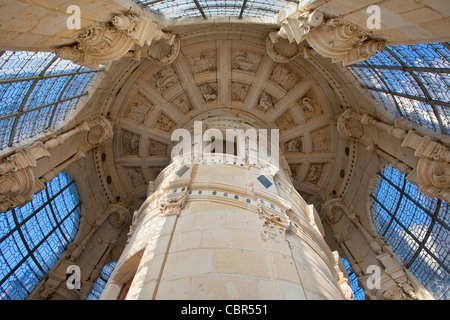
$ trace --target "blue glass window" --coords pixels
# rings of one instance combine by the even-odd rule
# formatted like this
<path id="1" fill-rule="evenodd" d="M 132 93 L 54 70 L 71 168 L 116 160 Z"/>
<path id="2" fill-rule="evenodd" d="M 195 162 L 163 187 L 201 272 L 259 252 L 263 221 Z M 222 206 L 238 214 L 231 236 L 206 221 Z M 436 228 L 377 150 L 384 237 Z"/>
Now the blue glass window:
<path id="1" fill-rule="evenodd" d="M 440 43 L 394 46 L 389 47 L 368 60 L 351 66 L 349 68 L 366 89 L 389 110 L 397 116 L 402 116 L 415 123 L 448 135 L 450 127 L 450 43 Z"/>
<path id="2" fill-rule="evenodd" d="M 341 261 L 342 260 L 347 272 L 350 281 L 350 285 L 354 294 L 354 300 L 365 300 L 365 295 L 364 290 L 360 287 L 359 287 L 357 275 L 353 272 L 352 268 L 348 261 L 345 258 L 341 257 Z"/>
<path id="3" fill-rule="evenodd" d="M 25 299 L 58 259 L 66 247 L 74 238 L 78 228 L 80 206 L 77 189 L 74 182 L 66 173 L 62 173 L 46 184 L 46 189 L 34 195 L 34 200 L 21 207 L 0 214 L 0 300 L 20 300 Z"/>
<path id="4" fill-rule="evenodd" d="M 437 299 L 446 300 L 450 298 L 450 254 L 450 208 L 446 202 L 428 197 L 419 191 L 418 187 L 405 179 L 405 175 L 401 173 L 390 165 L 381 170 L 376 181 L 374 190 L 371 196 L 371 203 L 372 219 L 377 232 L 384 237 L 402 262 L 416 277 L 423 286 Z"/>
<path id="5" fill-rule="evenodd" d="M 209 17 L 218 16 L 251 17 L 258 17 L 265 16 L 274 17 L 279 12 L 291 6 L 298 6 L 298 1 L 285 0 L 272 0 L 268 1 L 256 0 L 215 0 L 165 0 L 156 1 L 148 0 L 134 0 L 138 3 L 146 7 L 150 10 L 162 14 L 168 18 L 179 19 L 185 17 L 202 17 L 206 19 Z"/>
<path id="6" fill-rule="evenodd" d="M 87 300 L 98 300 L 106 285 L 106 284 L 110 277 L 117 263 L 117 261 L 111 261 L 103 267 L 102 271 L 101 271 L 99 276 L 94 284 L 93 288 L 91 292 L 87 298 Z"/>
<path id="7" fill-rule="evenodd" d="M 70 113 L 76 106 L 80 98 L 87 94 L 87 89 L 98 70 L 93 70 L 56 57 L 55 53 L 43 52 L 11 51 L 5 51 L 0 57 L 0 149 L 3 149 L 23 140 L 34 136 L 49 128 L 56 128 Z"/>

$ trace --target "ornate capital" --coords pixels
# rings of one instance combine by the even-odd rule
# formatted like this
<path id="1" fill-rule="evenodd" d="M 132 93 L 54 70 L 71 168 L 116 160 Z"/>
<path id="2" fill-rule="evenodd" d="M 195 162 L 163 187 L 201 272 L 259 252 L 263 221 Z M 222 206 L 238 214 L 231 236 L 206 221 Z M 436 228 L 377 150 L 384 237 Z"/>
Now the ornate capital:
<path id="1" fill-rule="evenodd" d="M 0 165 L 0 211 L 4 212 L 24 203 L 34 199 L 33 194 L 36 190 L 44 188 L 44 185 L 37 179 L 35 179 L 34 173 L 32 168 L 36 167 L 38 159 L 49 156 L 50 154 L 42 142 L 37 141 L 19 150 L 15 153 L 3 160 L 3 161 Z"/>
<path id="2" fill-rule="evenodd" d="M 384 49 L 386 45 L 385 41 L 380 41 L 370 38 L 370 35 L 359 28 L 341 19 L 331 19 L 326 17 L 324 13 L 318 10 L 308 11 L 302 11 L 296 10 L 292 12 L 283 12 L 279 14 L 278 22 L 281 27 L 279 31 L 273 32 L 269 35 L 272 45 L 267 45 L 268 52 L 272 53 L 277 51 L 275 45 L 280 39 L 284 39 L 292 43 L 300 44 L 305 41 L 318 53 L 324 57 L 331 58 L 333 62 L 341 62 L 345 66 L 362 61 L 366 60 L 380 51 Z M 273 56 L 278 59 L 284 55 L 280 53 Z M 292 51 L 296 48 L 292 46 Z"/>
<path id="3" fill-rule="evenodd" d="M 387 300 L 417 300 L 418 298 L 408 278 L 404 268 L 400 262 L 395 259 L 392 254 L 388 253 L 384 253 L 376 257 L 385 269 L 386 277 L 382 283 L 380 290 L 380 293 L 383 298 Z"/>
<path id="4" fill-rule="evenodd" d="M 47 149 L 42 142 L 38 141 L 30 145 L 19 150 L 15 153 L 5 159 L 0 165 L 0 175 L 3 175 L 11 171 L 15 171 L 26 168 L 31 167 L 35 167 L 38 159 L 49 156 L 50 154 Z"/>
<path id="5" fill-rule="evenodd" d="M 36 180 L 33 172 L 31 168 L 24 168 L 17 170 L 8 172 L 8 173 L 0 176 L 0 211 L 4 212 L 18 206 L 25 202 L 30 201 L 34 199 L 33 194 L 35 187 Z M 41 184 L 41 189 L 45 186 Z"/>
<path id="6" fill-rule="evenodd" d="M 56 50 L 56 54 L 61 58 L 71 60 L 78 64 L 97 69 L 101 63 L 107 65 L 127 55 L 139 60 L 143 56 L 157 60 L 162 63 L 170 63 L 177 57 L 179 50 L 179 40 L 177 36 L 173 34 L 163 32 L 160 27 L 153 21 L 145 17 L 141 17 L 136 13 L 131 11 L 125 14 L 121 14 L 114 16 L 110 22 L 96 22 L 91 25 L 80 30 L 75 36 L 76 44 L 69 46 L 64 46 Z"/>
<path id="7" fill-rule="evenodd" d="M 450 202 L 450 165 L 448 161 L 442 160 L 435 160 L 428 158 L 421 158 L 418 163 L 416 170 L 416 172 L 420 185 L 419 190 L 428 195 L 432 197 L 438 197 L 442 199 L 447 202 Z"/>

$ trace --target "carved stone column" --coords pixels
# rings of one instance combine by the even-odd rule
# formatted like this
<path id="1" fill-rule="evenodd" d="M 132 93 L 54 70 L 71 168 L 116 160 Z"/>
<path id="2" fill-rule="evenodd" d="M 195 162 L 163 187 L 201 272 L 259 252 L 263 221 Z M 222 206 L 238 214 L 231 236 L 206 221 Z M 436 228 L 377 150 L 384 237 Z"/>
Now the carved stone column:
<path id="1" fill-rule="evenodd" d="M 3 212 L 8 210 L 33 199 L 33 191 L 37 188 L 43 188 L 43 184 L 35 179 L 34 173 L 32 169 L 37 166 L 37 160 L 50 155 L 48 151 L 45 147 L 42 142 L 35 142 L 28 146 L 20 149 L 13 154 L 5 158 L 0 165 L 0 211 Z"/>
<path id="2" fill-rule="evenodd" d="M 430 197 L 437 197 L 447 202 L 450 202 L 450 151 L 447 147 L 436 141 L 432 141 L 430 137 L 426 136 L 421 136 L 413 131 L 409 131 L 402 142 L 402 146 L 411 148 L 415 150 L 414 155 L 419 158 L 418 164 L 414 171 L 410 173 L 407 177 L 408 180 L 419 185 L 419 190 Z"/>
<path id="3" fill-rule="evenodd" d="M 25 146 L 6 158 L 4 158 L 0 164 L 0 211 L 4 212 L 34 199 L 33 194 L 45 188 L 44 183 L 50 181 L 69 165 L 83 157 L 87 151 L 97 146 L 110 140 L 113 133 L 111 123 L 105 118 L 100 116 L 87 123 L 84 123 L 62 134 L 51 137 L 45 142 L 37 141 Z M 76 143 L 73 147 L 73 153 L 63 157 L 59 151 L 61 144 L 78 135 L 84 135 L 83 137 L 71 139 Z M 52 161 L 46 162 L 38 167 L 38 160 L 49 157 Z M 48 163 L 56 163 L 55 166 L 50 167 Z"/>
<path id="4" fill-rule="evenodd" d="M 439 142 L 433 140 L 428 136 L 421 135 L 410 127 L 404 120 L 400 118 L 395 121 L 393 125 L 388 124 L 374 118 L 367 114 L 360 115 L 349 108 L 340 115 L 337 127 L 339 133 L 346 138 L 356 139 L 365 145 L 368 151 L 375 153 L 399 170 L 403 173 L 407 174 L 407 180 L 419 185 L 419 190 L 430 197 L 437 197 L 447 202 L 450 202 L 450 151 L 448 147 Z M 394 145 L 387 145 L 385 139 L 387 136 Z M 390 146 L 391 153 L 382 149 Z M 368 133 L 370 127 L 373 133 Z"/>
<path id="5" fill-rule="evenodd" d="M 368 276 L 360 277 L 361 283 L 366 291 L 373 299 L 384 300 L 419 300 L 411 282 L 409 279 L 404 266 L 390 252 L 386 252 L 377 256 L 377 258 L 383 271 L 379 275 L 380 277 L 374 287 L 370 288 L 367 288 L 368 278 L 374 276 Z"/>
<path id="6" fill-rule="evenodd" d="M 200 153 L 201 147 L 186 155 L 173 158 L 171 164 L 165 168 L 149 187 L 149 194 L 140 209 L 135 212 L 129 240 L 100 299 L 330 299 L 350 298 L 347 282 L 341 267 L 320 233 L 320 219 L 313 219 L 314 213 L 295 190 L 287 173 L 283 168 L 277 168 L 266 159 L 255 158 L 248 154 L 242 157 L 231 154 Z M 259 129 L 260 122 L 250 115 L 240 112 L 239 116 L 217 112 L 217 117 L 212 111 L 203 122 L 204 127 L 224 132 L 226 128 Z M 191 138 L 195 147 L 208 142 L 202 139 L 202 133 L 194 132 Z"/>
<path id="7" fill-rule="evenodd" d="M 116 228 L 120 229 L 125 223 L 128 219 L 130 214 L 129 209 L 125 203 L 114 203 L 109 205 L 100 216 L 94 221 L 88 234 L 84 236 L 82 241 L 78 244 L 69 247 L 66 254 L 66 258 L 74 262 L 83 252 L 86 248 L 93 235 L 99 230 L 104 223 L 108 220 L 111 225 Z"/>

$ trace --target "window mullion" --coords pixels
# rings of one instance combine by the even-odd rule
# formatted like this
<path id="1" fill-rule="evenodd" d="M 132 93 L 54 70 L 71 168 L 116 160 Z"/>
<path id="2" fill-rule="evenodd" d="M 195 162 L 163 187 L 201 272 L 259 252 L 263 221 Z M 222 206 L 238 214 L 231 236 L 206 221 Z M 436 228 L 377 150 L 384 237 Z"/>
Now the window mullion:
<path id="1" fill-rule="evenodd" d="M 441 201 L 439 200 L 433 215 L 429 226 L 423 240 L 419 243 L 419 248 L 410 260 L 406 266 L 408 268 L 409 268 L 418 256 L 420 252 L 424 247 L 429 237 L 436 222 L 436 218 L 440 209 L 441 203 Z"/>
<path id="2" fill-rule="evenodd" d="M 29 247 L 28 242 L 25 237 L 21 229 L 21 227 L 25 225 L 26 224 L 22 224 L 21 226 L 17 228 L 17 232 L 18 232 L 26 249 L 29 252 L 27 253 L 31 253 L 33 250 Z M 34 256 L 35 255 L 31 255 L 31 257 L 42 273 L 46 273 L 45 272 L 43 268 Z M 13 210 L 13 215 L 14 223 L 17 225 L 19 225 L 18 220 L 15 213 L 15 210 Z M 35 217 L 37 213 L 33 213 L 32 217 Z M 18 264 L 20 265 L 25 261 L 23 260 Z"/>
<path id="3" fill-rule="evenodd" d="M 53 208 L 52 201 L 56 199 L 57 196 L 50 198 L 50 195 L 47 188 L 46 187 L 45 191 L 48 199 L 50 210 L 58 228 L 64 238 L 68 243 L 69 241 L 61 228 L 61 225 L 59 220 Z M 66 217 L 63 217 L 65 218 L 61 220 L 65 220 Z"/>

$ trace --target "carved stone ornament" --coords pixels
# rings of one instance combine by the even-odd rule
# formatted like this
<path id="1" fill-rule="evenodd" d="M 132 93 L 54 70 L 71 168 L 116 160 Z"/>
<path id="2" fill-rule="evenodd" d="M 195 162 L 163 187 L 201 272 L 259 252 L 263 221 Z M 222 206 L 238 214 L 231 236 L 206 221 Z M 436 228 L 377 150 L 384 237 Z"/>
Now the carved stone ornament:
<path id="1" fill-rule="evenodd" d="M 428 158 L 421 158 L 418 163 L 416 169 L 416 173 L 419 180 L 420 185 L 419 190 L 432 197 L 438 197 L 442 199 L 447 202 L 450 202 L 450 163 L 442 159 L 440 160 L 435 160 Z"/>
<path id="2" fill-rule="evenodd" d="M 216 56 L 217 54 L 215 50 L 209 50 L 211 51 L 202 52 L 200 56 L 192 57 L 194 58 L 189 59 L 191 66 L 192 72 L 195 74 L 206 71 L 215 71 L 217 68 L 217 58 Z"/>
<path id="3" fill-rule="evenodd" d="M 259 205 L 258 208 L 258 212 L 260 215 L 260 217 L 263 221 L 263 227 L 262 238 L 265 240 L 269 239 L 279 241 L 286 240 L 286 232 L 290 225 L 290 219 L 283 215 L 279 214 L 276 212 L 271 212 L 263 206 Z"/>
<path id="4" fill-rule="evenodd" d="M 136 134 L 126 131 L 124 131 L 122 137 L 122 154 L 125 155 L 138 155 L 139 151 L 140 136 Z"/>
<path id="5" fill-rule="evenodd" d="M 178 83 L 179 83 L 179 80 L 176 73 L 174 68 L 171 66 L 166 66 L 159 71 L 153 75 L 152 83 L 160 92 L 162 94 L 172 87 Z"/>
<path id="6" fill-rule="evenodd" d="M 285 90 L 288 91 L 294 87 L 300 80 L 300 77 L 290 70 L 279 64 L 277 64 L 274 68 L 269 78 L 269 80 L 280 86 Z"/>
<path id="7" fill-rule="evenodd" d="M 387 252 L 377 256 L 377 258 L 383 266 L 386 274 L 386 279 L 381 281 L 382 283 L 381 287 L 382 297 L 387 300 L 417 300 L 418 298 L 413 287 L 410 282 L 405 271 L 404 267 L 398 260 L 394 258 L 392 254 Z"/>
<path id="8" fill-rule="evenodd" d="M 361 138 L 364 134 L 364 129 L 361 123 L 361 116 L 356 113 L 350 109 L 346 109 L 340 116 L 337 123 L 337 129 L 339 133 L 344 137 L 349 138 L 353 138 L 357 139 Z"/>
<path id="9" fill-rule="evenodd" d="M 322 207 L 322 211 L 327 220 L 330 224 L 335 224 L 340 221 L 340 220 L 345 213 L 344 208 L 345 210 L 345 205 L 340 198 L 334 198 L 325 202 Z"/>
<path id="10" fill-rule="evenodd" d="M 44 186 L 39 180 L 35 178 L 32 168 L 36 167 L 38 158 L 39 159 L 50 156 L 49 152 L 42 142 L 39 141 L 20 149 L 15 153 L 4 159 L 0 166 L 0 211 L 4 212 L 24 203 L 34 199 L 33 194 L 36 190 L 44 188 Z"/>
<path id="11" fill-rule="evenodd" d="M 239 101 L 243 102 L 244 101 L 246 96 L 249 91 L 249 89 L 250 85 L 244 83 L 238 82 L 232 82 L 231 85 L 231 99 L 234 101 Z"/>
<path id="12" fill-rule="evenodd" d="M 261 56 L 244 50 L 237 50 L 233 52 L 232 60 L 233 58 L 233 69 L 236 69 L 246 71 L 255 71 L 259 65 L 261 61 Z"/>
<path id="13" fill-rule="evenodd" d="M 323 173 L 325 167 L 325 163 L 312 163 L 309 168 L 307 173 L 305 177 L 305 181 L 317 185 Z"/>
<path id="14" fill-rule="evenodd" d="M 302 138 L 300 137 L 295 139 L 294 139 L 287 142 L 286 144 L 286 148 L 287 152 L 301 152 L 302 150 Z"/>
<path id="15" fill-rule="evenodd" d="M 186 193 L 182 193 L 181 197 L 180 195 L 179 195 L 175 197 L 164 197 L 159 200 L 159 208 L 161 211 L 163 216 L 179 215 L 180 214 L 182 209 L 184 208 L 187 197 Z"/>
<path id="16" fill-rule="evenodd" d="M 146 179 L 143 173 L 142 172 L 141 168 L 126 168 L 126 175 L 128 176 L 131 186 L 132 184 L 133 189 L 136 189 L 142 187 L 142 186 L 147 184 Z"/>
<path id="17" fill-rule="evenodd" d="M 192 104 L 187 95 L 188 94 L 183 93 L 183 94 L 175 98 L 172 102 L 172 103 L 182 114 L 186 114 L 190 111 L 194 109 L 193 108 Z"/>
<path id="18" fill-rule="evenodd" d="M 89 129 L 86 139 L 88 143 L 91 147 L 95 147 L 103 143 L 110 141 L 113 135 L 113 130 L 111 122 L 106 119 L 106 118 L 102 116 L 98 116 L 88 123 Z"/>
<path id="19" fill-rule="evenodd" d="M 31 168 L 25 168 L 11 171 L 6 174 L 0 176 L 0 211 L 4 212 L 13 208 L 23 203 L 24 202 L 34 200 L 33 193 L 36 181 L 33 172 Z M 44 187 L 42 184 L 42 188 Z"/>
<path id="20" fill-rule="evenodd" d="M 266 112 L 270 109 L 274 107 L 274 103 L 272 95 L 271 95 L 265 91 L 263 91 L 263 92 L 256 107 L 257 109 L 261 111 Z"/>
<path id="21" fill-rule="evenodd" d="M 275 122 L 276 126 L 277 125 L 279 130 L 285 130 L 295 125 L 295 122 L 290 112 L 288 111 L 287 111 L 279 117 Z"/>
<path id="22" fill-rule="evenodd" d="M 294 51 L 294 45 L 290 52 L 285 45 L 280 47 L 277 52 L 276 46 L 278 42 L 286 42 L 287 39 L 291 44 L 301 45 L 305 40 L 318 53 L 324 57 L 331 58 L 333 62 L 341 62 L 345 66 L 365 60 L 369 58 L 385 48 L 385 42 L 371 39 L 369 34 L 357 27 L 346 22 L 341 19 L 327 19 L 324 13 L 317 10 L 311 12 L 294 10 L 290 12 L 281 12 L 278 18 L 280 30 L 269 34 L 270 43 L 266 43 L 267 52 L 275 61 L 280 62 L 284 59 L 289 59 L 289 55 L 292 55 Z M 306 45 L 303 50 L 306 56 L 308 56 Z M 298 51 L 297 55 L 301 53 L 302 48 L 298 46 Z M 281 47 L 286 47 L 285 52 L 282 51 Z"/>
<path id="23" fill-rule="evenodd" d="M 146 17 L 141 17 L 136 13 L 131 11 L 125 14 L 121 14 L 114 16 L 110 22 L 95 22 L 77 32 L 74 38 L 76 42 L 74 45 L 66 46 L 56 49 L 56 54 L 61 58 L 71 60 L 75 63 L 96 69 L 102 64 L 108 65 L 126 55 L 138 60 L 143 56 L 158 62 L 166 64 L 171 63 L 176 57 L 179 51 L 179 39 L 173 34 L 162 32 L 160 27 L 153 21 Z"/>
<path id="24" fill-rule="evenodd" d="M 169 132 L 175 127 L 175 123 L 172 120 L 162 113 L 161 113 L 158 119 L 155 127 L 160 130 L 167 132 Z"/>
<path id="25" fill-rule="evenodd" d="M 17 150 L 17 152 L 6 158 L 0 165 L 0 175 L 3 175 L 11 171 L 17 171 L 17 170 L 29 167 L 35 167 L 37 164 L 37 160 L 41 158 L 50 156 L 49 152 L 42 142 L 38 141 L 24 148 Z"/>
<path id="26" fill-rule="evenodd" d="M 333 63 L 340 62 L 345 66 L 367 60 L 378 52 L 383 50 L 386 45 L 384 41 L 378 41 L 370 38 L 369 35 L 357 27 L 349 24 L 339 19 L 333 19 L 328 21 L 322 26 L 313 30 L 308 34 L 307 41 L 311 47 L 323 57 L 331 58 Z"/>
<path id="27" fill-rule="evenodd" d="M 292 61 L 300 55 L 304 53 L 306 48 L 304 43 L 296 44 L 298 43 L 292 43 L 285 39 L 280 38 L 276 42 L 272 42 L 270 34 L 266 39 L 266 49 L 267 53 L 272 60 L 278 63 L 286 63 Z"/>
<path id="28" fill-rule="evenodd" d="M 217 98 L 217 83 L 209 83 L 201 85 L 200 84 L 199 88 L 204 98 L 207 102 L 216 100 Z"/>
<path id="29" fill-rule="evenodd" d="M 153 110 L 153 104 L 145 97 L 140 94 L 139 94 L 137 98 L 132 105 L 128 114 L 128 117 L 135 122 L 139 124 L 144 122 L 146 118 L 148 113 L 152 110 Z"/>

